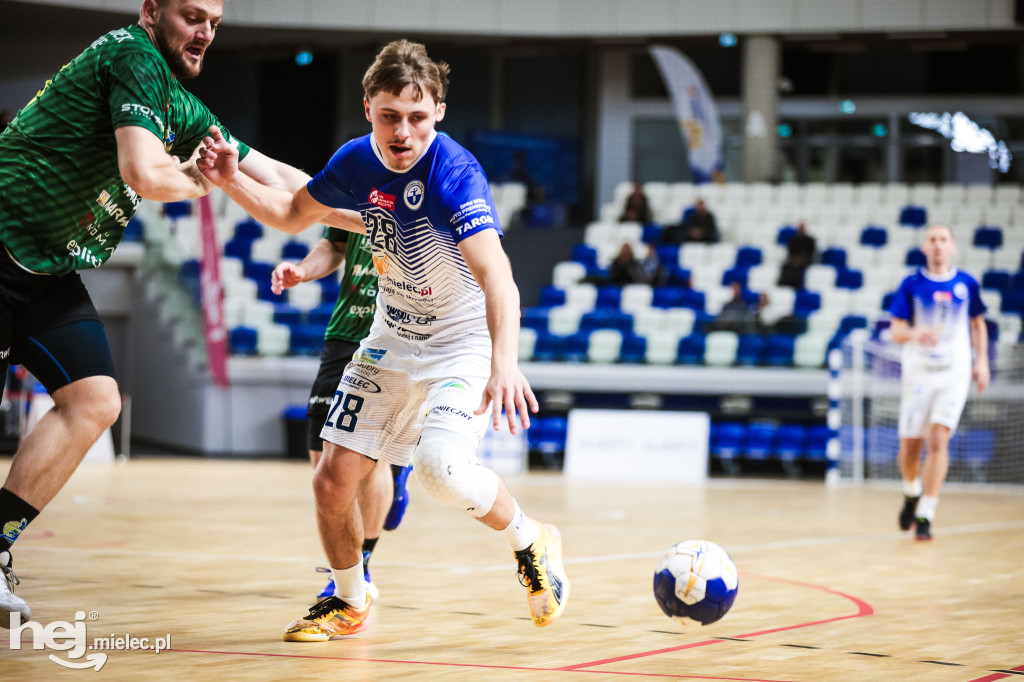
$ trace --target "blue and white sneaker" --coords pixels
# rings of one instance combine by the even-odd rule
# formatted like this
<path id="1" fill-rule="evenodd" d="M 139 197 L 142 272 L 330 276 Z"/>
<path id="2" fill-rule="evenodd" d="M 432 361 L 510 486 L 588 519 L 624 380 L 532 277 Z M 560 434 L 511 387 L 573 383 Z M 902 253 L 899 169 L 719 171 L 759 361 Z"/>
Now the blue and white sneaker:
<path id="1" fill-rule="evenodd" d="M 413 464 L 403 467 L 391 466 L 394 484 L 394 491 L 392 503 L 384 523 L 384 530 L 390 531 L 397 529 L 403 518 L 409 502 L 409 495 L 407 487 L 408 478 L 413 469 Z"/>
<path id="2" fill-rule="evenodd" d="M 334 596 L 335 592 L 335 583 L 332 575 L 325 587 L 317 595 L 314 603 L 318 603 L 323 600 L 329 597 Z M 364 568 L 365 574 L 365 578 L 367 585 L 367 592 L 375 602 L 379 597 L 379 589 L 372 581 L 367 569 Z M 330 569 L 325 567 L 317 567 L 317 572 L 326 573 L 331 574 Z"/>

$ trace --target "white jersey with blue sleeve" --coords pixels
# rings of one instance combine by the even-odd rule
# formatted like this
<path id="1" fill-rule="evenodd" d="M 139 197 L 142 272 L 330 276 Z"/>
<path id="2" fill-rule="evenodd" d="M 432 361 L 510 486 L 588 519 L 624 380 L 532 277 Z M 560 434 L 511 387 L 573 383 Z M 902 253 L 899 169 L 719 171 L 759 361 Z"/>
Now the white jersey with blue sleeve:
<path id="1" fill-rule="evenodd" d="M 892 299 L 889 311 L 893 317 L 905 320 L 912 326 L 934 328 L 939 336 L 939 343 L 932 348 L 912 342 L 904 344 L 902 359 L 904 372 L 935 371 L 953 368 L 970 368 L 972 361 L 972 350 L 970 334 L 970 319 L 987 312 L 980 296 L 980 287 L 973 277 L 955 269 L 946 275 L 936 275 L 922 268 L 904 279 Z"/>
<path id="2" fill-rule="evenodd" d="M 399 173 L 386 166 L 371 134 L 352 140 L 339 149 L 325 167 L 306 186 L 314 199 L 330 207 L 344 207 L 356 202 L 372 247 L 379 283 L 376 326 L 384 324 L 401 339 L 422 342 L 444 332 L 486 329 L 485 298 L 457 247 L 459 242 L 483 230 L 493 229 L 502 234 L 486 176 L 476 159 L 463 147 L 444 134 L 436 134 L 421 157 L 407 170 Z"/>

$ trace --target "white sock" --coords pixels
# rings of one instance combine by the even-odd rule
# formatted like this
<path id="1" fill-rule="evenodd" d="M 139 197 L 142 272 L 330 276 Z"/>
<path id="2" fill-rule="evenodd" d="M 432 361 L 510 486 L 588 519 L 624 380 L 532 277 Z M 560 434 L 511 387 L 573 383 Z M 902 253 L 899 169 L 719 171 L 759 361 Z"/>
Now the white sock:
<path id="1" fill-rule="evenodd" d="M 925 495 L 922 495 L 917 503 L 916 514 L 917 518 L 923 518 L 933 522 L 938 502 L 938 497 Z"/>
<path id="2" fill-rule="evenodd" d="M 922 493 L 922 483 L 920 477 L 918 477 L 910 481 L 903 479 L 903 492 L 906 497 L 920 497 Z"/>
<path id="3" fill-rule="evenodd" d="M 514 551 L 519 551 L 527 548 L 536 540 L 540 533 L 540 528 L 522 512 L 517 502 L 513 499 L 514 509 L 512 520 L 508 526 L 500 532 Z"/>
<path id="4" fill-rule="evenodd" d="M 363 566 L 361 561 L 354 566 L 343 569 L 331 568 L 335 584 L 335 595 L 350 605 L 356 608 L 363 608 L 366 604 L 366 584 L 363 572 Z"/>

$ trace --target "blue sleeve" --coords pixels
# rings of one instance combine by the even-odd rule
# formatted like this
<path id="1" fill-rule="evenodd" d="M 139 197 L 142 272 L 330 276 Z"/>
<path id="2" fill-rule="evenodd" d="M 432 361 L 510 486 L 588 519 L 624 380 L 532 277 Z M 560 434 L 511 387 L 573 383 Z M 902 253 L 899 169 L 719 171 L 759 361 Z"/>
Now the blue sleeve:
<path id="1" fill-rule="evenodd" d="M 486 229 L 495 229 L 499 236 L 503 236 L 487 180 L 481 169 L 474 165 L 468 164 L 455 170 L 443 185 L 439 208 L 441 221 L 450 229 L 456 243 Z"/>
<path id="2" fill-rule="evenodd" d="M 889 311 L 892 317 L 912 322 L 911 318 L 912 314 L 911 297 L 911 277 L 907 277 L 901 283 L 895 294 L 892 298 Z"/>
<path id="3" fill-rule="evenodd" d="M 343 170 L 348 156 L 347 145 L 339 149 L 321 171 L 307 183 L 307 188 L 314 199 L 327 206 L 338 208 L 356 209 L 357 203 L 353 194 L 344 178 Z"/>
<path id="4" fill-rule="evenodd" d="M 969 305 L 968 310 L 970 319 L 986 313 L 987 308 L 981 298 L 980 293 L 980 287 L 977 281 L 972 278 L 968 279 L 969 301 Z"/>

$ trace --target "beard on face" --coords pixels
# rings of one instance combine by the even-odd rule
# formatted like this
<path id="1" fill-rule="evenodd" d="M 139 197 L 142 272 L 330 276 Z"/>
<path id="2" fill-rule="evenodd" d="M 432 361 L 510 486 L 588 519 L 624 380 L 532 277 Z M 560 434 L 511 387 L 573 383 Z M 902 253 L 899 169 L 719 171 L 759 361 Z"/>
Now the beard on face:
<path id="1" fill-rule="evenodd" d="M 154 27 L 154 33 L 157 48 L 167 63 L 173 75 L 180 80 L 185 80 L 197 77 L 202 71 L 204 58 L 201 58 L 199 64 L 195 66 L 185 60 L 184 52 L 175 52 L 171 47 L 167 36 L 167 32 L 162 25 L 158 23 Z"/>

